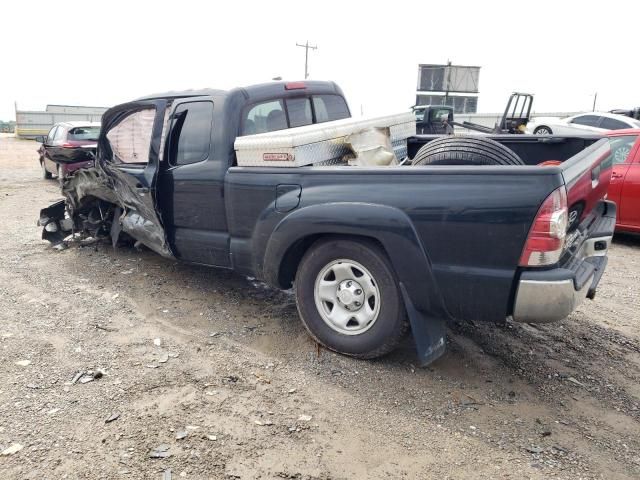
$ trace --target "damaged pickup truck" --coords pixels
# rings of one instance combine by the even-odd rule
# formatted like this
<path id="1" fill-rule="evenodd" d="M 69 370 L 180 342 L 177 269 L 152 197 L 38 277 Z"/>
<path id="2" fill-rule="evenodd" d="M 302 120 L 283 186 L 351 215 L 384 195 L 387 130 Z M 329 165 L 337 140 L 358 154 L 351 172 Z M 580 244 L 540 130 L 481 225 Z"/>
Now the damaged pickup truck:
<path id="1" fill-rule="evenodd" d="M 111 239 L 113 245 L 128 238 L 166 257 L 186 262 L 236 270 L 284 290 L 294 286 L 300 318 L 315 340 L 336 352 L 367 359 L 388 353 L 397 346 L 410 325 L 422 365 L 444 353 L 446 320 L 454 318 L 487 321 L 550 322 L 567 317 L 584 298 L 593 298 L 607 262 L 606 255 L 615 227 L 616 205 L 605 199 L 611 171 L 609 142 L 595 137 L 519 136 L 449 137 L 398 135 L 398 124 L 377 125 L 375 131 L 386 133 L 386 143 L 403 161 L 384 166 L 355 166 L 343 156 L 346 143 L 339 132 L 357 130 L 359 120 L 346 120 L 350 113 L 339 88 L 331 82 L 279 82 L 227 91 L 205 90 L 155 95 L 114 107 L 104 114 L 95 167 L 78 171 L 65 180 L 62 190 L 65 199 L 41 211 L 42 237 L 58 244 L 72 234 Z"/>

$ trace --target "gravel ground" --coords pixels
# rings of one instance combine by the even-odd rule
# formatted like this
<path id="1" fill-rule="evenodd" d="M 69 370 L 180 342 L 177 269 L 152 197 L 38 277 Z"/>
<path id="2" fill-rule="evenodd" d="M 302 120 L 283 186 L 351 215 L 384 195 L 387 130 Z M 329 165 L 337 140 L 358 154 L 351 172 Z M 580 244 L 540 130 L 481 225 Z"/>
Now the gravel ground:
<path id="1" fill-rule="evenodd" d="M 291 295 L 269 289 L 252 280 L 226 272 L 178 264 L 147 251 L 75 244 L 60 252 L 41 240 L 36 221 L 40 209 L 59 198 L 56 181 L 40 179 L 34 143 L 5 136 L 0 137 L 0 453 L 0 477 L 13 479 L 116 478 L 122 479 L 177 478 L 265 479 L 442 478 L 447 479 L 640 478 L 640 297 L 640 239 L 630 237 L 616 238 L 610 252 L 610 262 L 595 301 L 586 301 L 569 319 L 553 325 L 491 325 L 467 323 L 451 325 L 446 355 L 426 369 L 416 368 L 413 347 L 409 340 L 395 353 L 377 361 L 359 361 L 317 349 L 300 324 Z"/>

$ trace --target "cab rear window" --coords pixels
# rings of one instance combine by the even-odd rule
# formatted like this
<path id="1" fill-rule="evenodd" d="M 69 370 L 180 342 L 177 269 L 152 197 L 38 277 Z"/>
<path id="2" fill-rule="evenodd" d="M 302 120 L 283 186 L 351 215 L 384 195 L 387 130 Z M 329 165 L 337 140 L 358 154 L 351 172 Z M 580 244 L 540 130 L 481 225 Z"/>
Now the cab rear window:
<path id="1" fill-rule="evenodd" d="M 270 100 L 251 106 L 244 114 L 242 124 L 241 135 L 248 135 L 264 133 L 318 123 L 342 119 L 350 117 L 349 109 L 343 97 L 336 95 L 314 95 L 310 97 L 306 96 Z"/>

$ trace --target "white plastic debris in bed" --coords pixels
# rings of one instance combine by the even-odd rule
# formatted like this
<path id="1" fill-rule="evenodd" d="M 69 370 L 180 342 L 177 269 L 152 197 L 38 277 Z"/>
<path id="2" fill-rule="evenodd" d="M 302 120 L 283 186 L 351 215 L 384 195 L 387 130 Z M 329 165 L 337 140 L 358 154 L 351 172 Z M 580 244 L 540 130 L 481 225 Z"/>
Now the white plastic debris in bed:
<path id="1" fill-rule="evenodd" d="M 347 142 L 347 136 L 373 128 L 389 128 L 390 140 L 396 157 L 400 160 L 406 156 L 406 139 L 416 133 L 415 117 L 412 112 L 398 114 L 372 118 L 352 118 L 310 125 L 283 130 L 240 137 L 236 139 L 234 146 L 238 165 L 246 166 L 293 167 L 309 165 L 327 165 L 346 164 L 349 156 L 354 156 Z"/>

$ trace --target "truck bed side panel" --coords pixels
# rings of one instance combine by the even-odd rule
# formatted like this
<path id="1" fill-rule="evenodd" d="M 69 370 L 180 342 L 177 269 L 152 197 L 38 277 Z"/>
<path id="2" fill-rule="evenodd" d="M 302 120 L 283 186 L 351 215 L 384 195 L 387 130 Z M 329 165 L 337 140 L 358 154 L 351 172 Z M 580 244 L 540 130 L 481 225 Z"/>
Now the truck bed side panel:
<path id="1" fill-rule="evenodd" d="M 301 185 L 301 192 L 299 209 L 329 202 L 353 204 L 353 224 L 365 226 L 372 236 L 376 236 L 377 223 L 369 221 L 364 209 L 358 210 L 358 204 L 377 204 L 398 209 L 409 218 L 430 263 L 436 282 L 448 311 L 453 317 L 483 320 L 502 320 L 506 317 L 518 260 L 531 223 L 542 201 L 563 182 L 558 171 L 524 167 L 489 167 L 471 172 L 466 167 L 425 167 L 377 169 L 309 167 L 292 169 L 264 169 L 234 167 L 226 176 L 227 202 L 231 206 L 228 219 L 235 267 L 263 278 L 265 251 L 272 232 L 290 212 L 278 212 L 275 207 L 276 185 Z M 309 220 L 322 225 L 332 234 L 333 222 L 329 214 L 326 218 Z"/>

